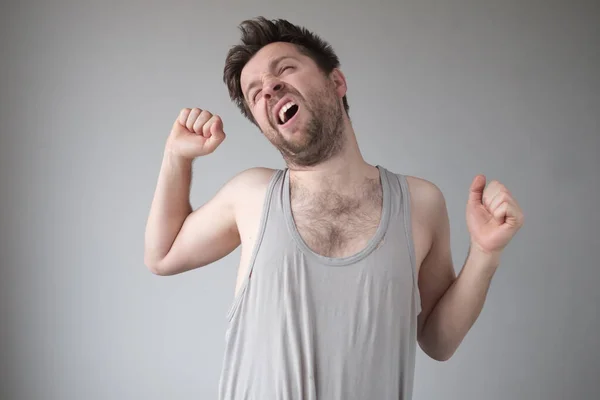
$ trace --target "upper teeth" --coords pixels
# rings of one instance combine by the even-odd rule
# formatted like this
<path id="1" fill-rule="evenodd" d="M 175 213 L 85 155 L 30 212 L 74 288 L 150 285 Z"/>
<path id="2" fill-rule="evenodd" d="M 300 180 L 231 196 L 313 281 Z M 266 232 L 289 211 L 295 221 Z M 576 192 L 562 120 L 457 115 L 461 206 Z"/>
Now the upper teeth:
<path id="1" fill-rule="evenodd" d="M 289 102 L 283 105 L 279 112 L 279 118 L 282 122 L 286 122 L 286 118 L 285 113 L 288 109 L 294 105 L 296 104 L 290 100 Z"/>

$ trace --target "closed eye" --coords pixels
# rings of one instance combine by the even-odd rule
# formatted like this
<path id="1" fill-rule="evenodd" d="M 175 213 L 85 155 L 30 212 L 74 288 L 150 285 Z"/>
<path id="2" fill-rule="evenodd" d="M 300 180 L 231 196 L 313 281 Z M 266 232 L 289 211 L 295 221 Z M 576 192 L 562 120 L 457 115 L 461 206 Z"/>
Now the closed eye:
<path id="1" fill-rule="evenodd" d="M 263 91 L 261 90 L 257 90 L 254 94 L 252 99 L 253 103 L 256 103 L 258 99 L 259 94 Z"/>
<path id="2" fill-rule="evenodd" d="M 279 73 L 280 74 L 281 74 L 285 71 L 289 69 L 291 69 L 294 67 L 287 65 L 289 66 L 285 66 L 282 68 L 281 69 Z"/>

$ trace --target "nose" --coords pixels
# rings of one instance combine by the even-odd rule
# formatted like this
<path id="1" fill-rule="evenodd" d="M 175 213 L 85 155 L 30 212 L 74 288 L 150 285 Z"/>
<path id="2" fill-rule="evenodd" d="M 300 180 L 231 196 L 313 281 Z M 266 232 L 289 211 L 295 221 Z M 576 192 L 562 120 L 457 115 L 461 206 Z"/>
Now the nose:
<path id="1" fill-rule="evenodd" d="M 263 89 L 263 93 L 264 97 L 268 100 L 272 97 L 277 95 L 277 92 L 281 91 L 283 88 L 283 83 L 279 80 L 276 78 L 270 78 L 265 81 Z"/>

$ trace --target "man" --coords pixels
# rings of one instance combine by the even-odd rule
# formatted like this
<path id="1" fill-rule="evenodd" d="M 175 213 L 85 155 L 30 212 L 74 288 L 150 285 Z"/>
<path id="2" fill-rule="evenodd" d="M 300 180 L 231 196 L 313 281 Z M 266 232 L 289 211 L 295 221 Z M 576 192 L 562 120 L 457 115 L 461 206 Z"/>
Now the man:
<path id="1" fill-rule="evenodd" d="M 493 275 L 499 264 L 501 252 L 523 223 L 523 214 L 507 189 L 495 180 L 486 185 L 486 178 L 478 174 L 471 185 L 466 211 L 471 247 L 459 277 L 455 276 L 450 249 L 449 223 L 443 195 L 435 185 L 423 179 L 392 173 L 383 167 L 368 165 L 362 158 L 348 114 L 347 83 L 332 48 L 314 34 L 285 21 L 260 18 L 242 23 L 242 43 L 229 51 L 223 75 L 233 101 L 281 153 L 288 167 L 283 170 L 253 168 L 242 172 L 225 184 L 211 200 L 193 212 L 189 202 L 192 160 L 213 152 L 225 138 L 221 119 L 206 110 L 183 108 L 169 135 L 146 231 L 145 262 L 152 272 L 161 275 L 176 274 L 215 262 L 242 245 L 234 305 L 230 309 L 219 395 L 221 399 L 411 399 L 416 343 L 432 358 L 446 361 L 455 351 L 481 311 Z"/>

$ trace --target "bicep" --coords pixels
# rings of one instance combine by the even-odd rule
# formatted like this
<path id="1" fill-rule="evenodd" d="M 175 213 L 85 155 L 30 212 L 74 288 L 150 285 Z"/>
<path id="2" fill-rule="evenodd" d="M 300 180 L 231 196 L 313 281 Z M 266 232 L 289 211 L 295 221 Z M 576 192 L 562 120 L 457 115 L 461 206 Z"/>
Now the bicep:
<path id="1" fill-rule="evenodd" d="M 428 200 L 421 203 L 427 205 L 425 219 L 427 228 L 431 233 L 431 245 L 420 267 L 418 281 L 422 310 L 418 317 L 418 333 L 420 337 L 427 319 L 438 302 L 456 278 L 456 274 L 453 265 L 450 240 L 450 227 L 448 214 L 444 197 L 437 187 L 433 187 L 428 195 Z"/>
<path id="2" fill-rule="evenodd" d="M 161 275 L 172 275 L 177 274 L 207 265 L 220 259 L 232 252 L 240 243 L 235 214 L 235 205 L 236 191 L 238 191 L 240 177 L 238 175 L 228 182 L 207 202 L 188 215 L 184 221 L 167 254 L 159 263 L 158 269 Z"/>
<path id="3" fill-rule="evenodd" d="M 163 261 L 163 270 L 170 275 L 179 273 L 207 265 L 226 256 L 239 246 L 240 241 L 235 218 L 234 205 L 227 187 L 221 189 L 213 198 L 190 214 L 184 222 L 169 252 Z"/>
<path id="4" fill-rule="evenodd" d="M 244 211 L 241 206 L 256 196 L 263 195 L 274 171 L 266 168 L 251 168 L 240 173 L 221 188 L 213 198 L 189 215 L 184 222 L 169 252 L 162 262 L 161 270 L 163 275 L 172 275 L 207 265 L 221 259 L 237 248 L 241 242 L 238 221 Z"/>

